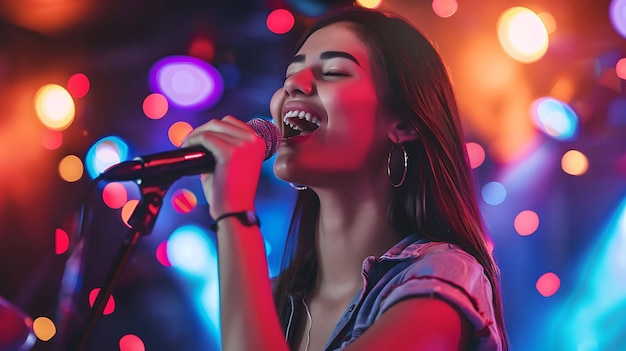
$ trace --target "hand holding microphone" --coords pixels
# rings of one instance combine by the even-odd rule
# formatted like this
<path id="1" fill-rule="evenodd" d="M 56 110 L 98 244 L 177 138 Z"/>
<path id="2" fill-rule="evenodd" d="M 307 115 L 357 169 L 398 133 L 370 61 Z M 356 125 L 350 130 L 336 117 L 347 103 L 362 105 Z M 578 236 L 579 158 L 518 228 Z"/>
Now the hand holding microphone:
<path id="1" fill-rule="evenodd" d="M 264 121 L 258 124 L 247 124 L 231 116 L 227 116 L 220 120 L 212 120 L 193 130 L 183 143 L 183 147 L 199 145 L 207 149 L 215 159 L 215 170 L 211 173 L 203 173 L 202 178 L 202 183 L 205 195 L 210 205 L 211 216 L 215 218 L 224 213 L 236 212 L 254 209 L 254 199 L 261 170 L 262 162 L 274 153 L 280 139 L 275 137 L 280 135 L 275 126 L 269 122 Z M 265 140 L 268 135 L 260 136 L 267 131 L 255 130 L 255 126 L 274 127 L 269 140 Z"/>
<path id="2" fill-rule="evenodd" d="M 252 209 L 262 162 L 272 156 L 278 148 L 281 138 L 280 130 L 270 121 L 259 118 L 254 118 L 246 123 L 232 116 L 227 116 L 222 119 L 214 119 L 196 128 L 186 137 L 181 149 L 143 156 L 112 166 L 100 175 L 101 179 L 108 181 L 139 180 L 144 179 L 162 179 L 171 181 L 185 175 L 203 174 L 202 179 L 204 191 L 211 208 L 211 216 L 234 211 Z"/>

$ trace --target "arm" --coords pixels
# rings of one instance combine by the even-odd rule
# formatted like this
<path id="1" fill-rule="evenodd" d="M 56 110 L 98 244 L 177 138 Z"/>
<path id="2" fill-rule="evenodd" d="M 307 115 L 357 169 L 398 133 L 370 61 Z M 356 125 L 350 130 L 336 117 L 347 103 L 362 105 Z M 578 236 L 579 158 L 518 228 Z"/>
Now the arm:
<path id="1" fill-rule="evenodd" d="M 218 244 L 220 287 L 220 308 L 223 350 L 274 350 L 279 351 L 288 349 L 283 336 L 274 305 L 268 273 L 263 239 L 257 226 L 246 227 L 236 219 L 229 217 L 220 221 L 218 228 Z"/>
<path id="2" fill-rule="evenodd" d="M 427 296 L 409 298 L 399 302 L 390 308 L 361 336 L 347 347 L 345 351 L 362 350 L 423 350 L 442 351 L 465 350 L 470 339 L 470 333 L 472 329 L 470 322 L 448 303 L 440 299 Z"/>
<path id="3" fill-rule="evenodd" d="M 220 284 L 220 314 L 223 350 L 275 350 L 279 351 L 288 349 L 275 311 L 268 272 L 263 240 L 258 226 L 246 227 L 233 217 L 228 217 L 219 221 L 217 235 Z M 249 126 L 233 117 L 228 116 L 220 120 L 212 120 L 194 130 L 186 139 L 182 146 L 201 145 L 210 151 L 217 162 L 213 173 L 202 176 L 203 187 L 213 219 L 226 213 L 253 209 L 256 190 L 265 150 L 264 141 L 255 135 Z"/>

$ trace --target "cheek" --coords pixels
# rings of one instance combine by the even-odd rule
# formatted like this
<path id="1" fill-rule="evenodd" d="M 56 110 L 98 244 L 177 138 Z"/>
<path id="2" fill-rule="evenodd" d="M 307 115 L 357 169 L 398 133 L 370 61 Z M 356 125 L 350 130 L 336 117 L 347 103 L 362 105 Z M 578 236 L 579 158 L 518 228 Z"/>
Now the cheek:
<path id="1" fill-rule="evenodd" d="M 349 128 L 352 134 L 360 135 L 362 139 L 367 139 L 372 137 L 373 130 L 375 127 L 375 120 L 378 109 L 378 97 L 374 88 L 371 84 L 362 83 L 345 87 L 337 91 L 329 96 L 329 106 L 332 106 L 333 111 L 328 111 L 338 117 L 335 122 L 343 124 L 345 128 Z"/>
<path id="2" fill-rule="evenodd" d="M 274 93 L 270 101 L 270 112 L 275 124 L 280 126 L 282 122 L 282 106 L 285 99 L 285 95 L 284 88 L 281 87 Z"/>

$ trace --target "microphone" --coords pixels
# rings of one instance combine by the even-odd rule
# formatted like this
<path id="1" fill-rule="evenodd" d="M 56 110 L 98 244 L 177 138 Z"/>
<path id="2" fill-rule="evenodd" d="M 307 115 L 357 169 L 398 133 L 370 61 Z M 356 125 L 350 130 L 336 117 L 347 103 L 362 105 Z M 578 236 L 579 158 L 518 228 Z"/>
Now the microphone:
<path id="1" fill-rule="evenodd" d="M 193 146 L 171 151 L 162 152 L 138 157 L 132 160 L 119 163 L 110 167 L 99 175 L 100 179 L 107 181 L 118 181 L 152 179 L 162 177 L 171 180 L 184 176 L 205 173 L 211 173 L 215 167 L 215 160 L 212 154 L 202 146 Z M 265 160 L 269 159 L 276 151 L 280 145 L 281 133 L 277 126 L 270 121 L 256 117 L 246 123 L 253 128 L 257 135 L 263 139 L 266 145 Z"/>

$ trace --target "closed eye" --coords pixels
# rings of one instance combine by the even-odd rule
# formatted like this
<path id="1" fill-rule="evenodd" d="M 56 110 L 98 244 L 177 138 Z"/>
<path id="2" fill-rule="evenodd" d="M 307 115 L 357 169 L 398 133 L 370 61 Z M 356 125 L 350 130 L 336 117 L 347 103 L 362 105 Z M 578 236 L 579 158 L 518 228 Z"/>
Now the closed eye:
<path id="1" fill-rule="evenodd" d="M 322 74 L 323 76 L 334 77 L 342 77 L 349 76 L 349 74 L 341 72 L 334 71 L 331 71 L 327 72 L 323 72 Z"/>

